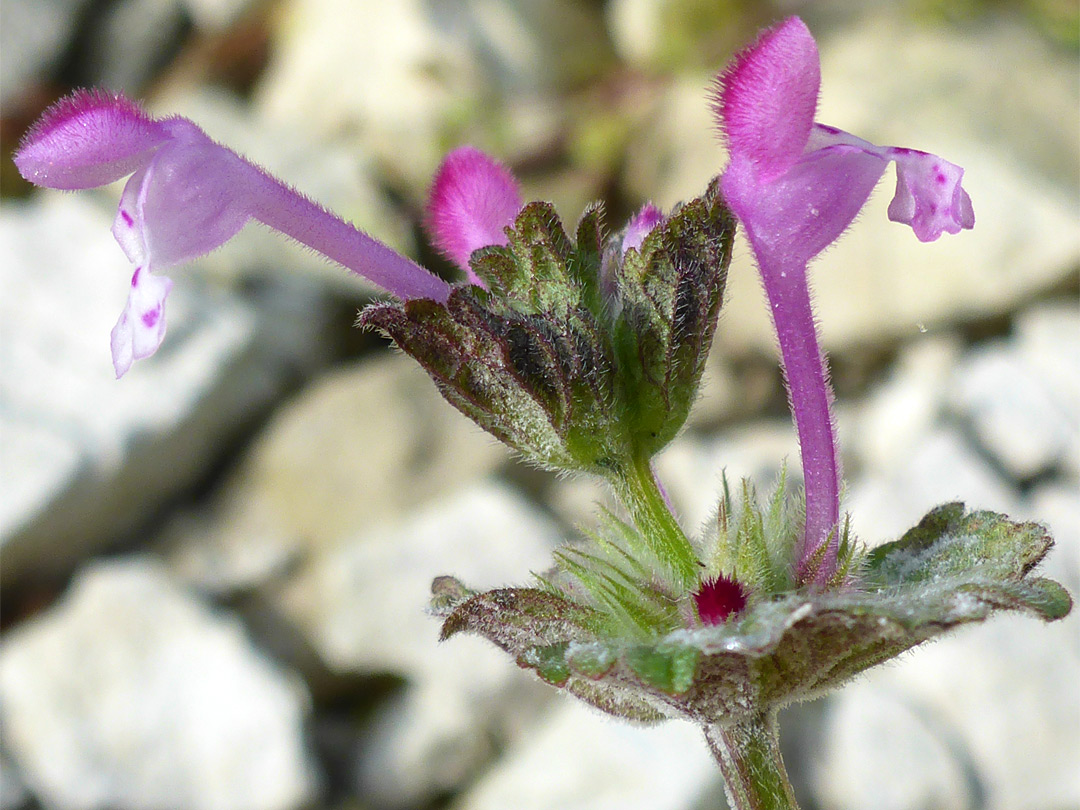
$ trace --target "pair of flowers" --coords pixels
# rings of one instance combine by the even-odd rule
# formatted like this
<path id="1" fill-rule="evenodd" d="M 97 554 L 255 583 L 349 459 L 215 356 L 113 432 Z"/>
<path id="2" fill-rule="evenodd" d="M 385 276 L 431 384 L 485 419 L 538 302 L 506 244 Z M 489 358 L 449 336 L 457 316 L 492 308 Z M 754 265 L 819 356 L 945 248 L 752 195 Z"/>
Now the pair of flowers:
<path id="1" fill-rule="evenodd" d="M 961 186 L 963 169 L 932 155 L 909 149 L 880 147 L 814 121 L 821 69 L 815 42 L 802 20 L 792 17 L 772 29 L 734 59 L 718 79 L 712 97 L 718 125 L 726 138 L 730 159 L 721 179 L 721 192 L 750 239 L 772 310 L 803 459 L 806 496 L 804 547 L 799 556 L 804 564 L 825 546 L 834 556 L 839 516 L 839 472 L 827 375 L 816 335 L 807 282 L 807 263 L 842 234 L 862 207 L 890 162 L 897 163 L 897 189 L 889 209 L 890 220 L 909 224 L 923 242 L 974 225 L 971 201 Z M 280 231 L 356 272 L 401 300 L 424 298 L 444 303 L 452 290 L 448 283 L 340 219 L 207 136 L 192 122 L 181 118 L 153 119 L 127 99 L 100 92 L 81 92 L 51 107 L 25 138 L 14 159 L 23 176 L 37 185 L 66 190 L 103 186 L 129 174 L 112 232 L 134 266 L 127 303 L 112 333 L 112 356 L 118 378 L 157 349 L 165 335 L 165 301 L 173 283 L 159 272 L 198 257 L 225 243 L 251 219 Z M 427 226 L 435 244 L 476 284 L 483 284 L 469 266 L 471 253 L 485 246 L 506 243 L 506 231 L 523 205 L 517 183 L 507 169 L 478 151 L 464 146 L 450 154 L 439 169 L 430 194 Z M 652 228 L 664 220 L 661 212 L 648 204 L 628 224 L 619 249 L 636 250 Z"/>

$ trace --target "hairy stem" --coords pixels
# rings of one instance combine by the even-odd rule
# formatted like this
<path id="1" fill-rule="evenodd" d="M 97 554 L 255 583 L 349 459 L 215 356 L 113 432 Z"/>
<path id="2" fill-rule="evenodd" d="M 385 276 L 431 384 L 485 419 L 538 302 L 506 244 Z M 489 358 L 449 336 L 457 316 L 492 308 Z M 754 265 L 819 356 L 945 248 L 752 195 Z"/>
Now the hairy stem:
<path id="1" fill-rule="evenodd" d="M 673 515 L 647 458 L 639 458 L 617 478 L 615 483 L 617 491 L 650 549 L 683 589 L 690 591 L 697 590 L 700 578 L 700 568 L 696 554 L 690 542 Z"/>
<path id="2" fill-rule="evenodd" d="M 719 764 L 724 778 L 729 806 L 734 810 L 799 810 L 780 753 L 776 714 L 773 710 L 730 725 L 712 724 L 705 727 L 705 736 L 711 751 Z"/>
<path id="3" fill-rule="evenodd" d="M 791 267 L 781 266 L 762 271 L 780 346 L 785 381 L 798 436 L 803 469 L 806 500 L 806 515 L 803 542 L 799 556 L 799 579 L 805 579 L 807 562 L 815 557 L 823 543 L 829 543 L 817 576 L 818 583 L 828 581 L 835 569 L 838 549 L 839 493 L 840 472 L 831 410 L 832 396 L 823 355 L 819 347 L 806 277 L 806 264 L 794 263 Z"/>

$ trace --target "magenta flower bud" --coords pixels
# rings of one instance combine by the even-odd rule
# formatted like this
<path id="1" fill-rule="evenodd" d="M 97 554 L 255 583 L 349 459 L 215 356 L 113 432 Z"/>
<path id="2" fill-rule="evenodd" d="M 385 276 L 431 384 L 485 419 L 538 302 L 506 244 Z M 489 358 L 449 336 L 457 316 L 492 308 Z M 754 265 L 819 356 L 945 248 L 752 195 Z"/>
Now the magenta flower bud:
<path id="1" fill-rule="evenodd" d="M 350 225 L 207 136 L 192 122 L 182 118 L 152 119 L 130 100 L 98 91 L 82 91 L 53 105 L 27 135 L 13 159 L 24 177 L 37 185 L 61 189 L 79 189 L 100 186 L 132 174 L 123 192 L 112 232 L 135 268 L 127 303 L 112 333 L 113 364 L 119 378 L 135 361 L 154 354 L 165 335 L 165 299 L 172 286 L 170 280 L 154 273 L 202 256 L 230 240 L 250 219 L 264 223 L 350 269 L 399 298 L 429 298 L 444 302 L 449 293 L 449 284 Z"/>
<path id="2" fill-rule="evenodd" d="M 630 249 L 638 249 L 648 235 L 663 219 L 663 213 L 651 203 L 647 203 L 629 222 L 624 232 L 621 247 L 623 254 Z"/>
<path id="3" fill-rule="evenodd" d="M 517 182 L 510 171 L 499 162 L 473 147 L 463 146 L 452 151 L 445 157 L 436 174 L 430 191 L 425 224 L 432 241 L 443 254 L 466 272 L 471 283 L 484 287 L 482 280 L 471 270 L 469 259 L 473 252 L 488 245 L 507 245 L 505 229 L 513 223 L 523 204 Z"/>
<path id="4" fill-rule="evenodd" d="M 824 584 L 835 571 L 838 541 L 840 474 L 831 409 L 832 395 L 817 338 L 806 275 L 807 263 L 841 235 L 859 213 L 890 161 L 897 164 L 897 191 L 888 212 L 891 220 L 911 225 L 919 240 L 928 241 L 975 225 L 971 200 L 961 186 L 963 170 L 940 158 L 915 150 L 876 146 L 840 130 L 814 122 L 820 85 L 820 66 L 816 45 L 804 22 L 793 16 L 769 31 L 734 59 L 718 79 L 713 104 L 729 148 L 730 160 L 721 180 L 722 193 L 747 233 L 760 270 L 777 331 L 790 402 L 800 442 L 806 493 L 806 523 L 797 574 Z M 806 570 L 814 559 L 823 561 L 813 572 Z M 823 557 L 817 553 L 825 542 L 829 544 Z"/>

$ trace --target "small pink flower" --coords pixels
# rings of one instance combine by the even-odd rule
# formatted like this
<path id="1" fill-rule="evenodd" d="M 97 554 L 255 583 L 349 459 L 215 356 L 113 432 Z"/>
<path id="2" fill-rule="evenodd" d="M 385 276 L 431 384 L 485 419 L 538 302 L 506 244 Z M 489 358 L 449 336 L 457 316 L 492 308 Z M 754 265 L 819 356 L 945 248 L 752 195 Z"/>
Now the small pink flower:
<path id="1" fill-rule="evenodd" d="M 888 212 L 891 220 L 911 225 L 919 240 L 930 241 L 975 225 L 971 200 L 961 185 L 964 170 L 940 158 L 915 150 L 875 145 L 837 129 L 814 122 L 820 85 L 820 66 L 816 44 L 804 23 L 795 16 L 764 33 L 756 43 L 738 55 L 717 80 L 714 107 L 731 157 L 721 179 L 721 191 L 746 232 L 755 255 L 773 315 L 802 456 L 806 498 L 806 517 L 798 574 L 809 575 L 805 568 L 823 544 L 829 543 L 823 563 L 814 574 L 819 582 L 827 581 L 835 567 L 838 537 L 840 473 L 831 408 L 832 394 L 823 357 L 818 344 L 807 279 L 807 263 L 841 235 L 858 214 L 890 162 L 897 163 L 897 190 Z"/>
<path id="2" fill-rule="evenodd" d="M 629 222 L 624 232 L 621 247 L 623 253 L 631 249 L 639 249 L 647 236 L 663 219 L 663 213 L 651 203 L 647 203 Z"/>
<path id="3" fill-rule="evenodd" d="M 52 106 L 28 133 L 13 159 L 24 177 L 37 185 L 60 189 L 81 189 L 104 185 L 131 174 L 122 194 L 112 232 L 135 268 L 127 303 L 111 335 L 113 362 L 118 378 L 128 371 L 133 361 L 153 355 L 165 336 L 165 300 L 173 283 L 155 272 L 201 257 L 231 239 L 250 219 L 280 231 L 350 269 L 400 298 L 447 299 L 449 284 L 340 219 L 207 136 L 191 121 L 181 118 L 153 119 L 128 99 L 98 91 L 80 91 Z"/>

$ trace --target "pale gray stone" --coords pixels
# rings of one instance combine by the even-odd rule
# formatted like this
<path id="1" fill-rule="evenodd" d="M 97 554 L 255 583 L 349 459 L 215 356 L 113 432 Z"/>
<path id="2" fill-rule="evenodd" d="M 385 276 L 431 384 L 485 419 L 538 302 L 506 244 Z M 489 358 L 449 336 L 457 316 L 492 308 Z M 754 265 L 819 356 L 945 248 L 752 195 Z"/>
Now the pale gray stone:
<path id="1" fill-rule="evenodd" d="M 237 619 L 211 610 L 173 582 L 158 564 L 131 559 L 96 564 L 84 570 L 59 604 L 11 632 L 0 647 L 0 707 L 6 742 L 29 787 L 45 806 L 62 810 L 112 809 L 281 810 L 301 807 L 314 798 L 315 784 L 302 737 L 309 704 L 303 687 L 255 651 Z"/>
<path id="2" fill-rule="evenodd" d="M 1080 312 L 1075 306 L 1062 303 L 1039 306 L 1020 315 L 1013 336 L 978 347 L 957 368 L 949 388 L 949 400 L 954 410 L 968 420 L 982 445 L 1001 466 L 1022 481 L 1061 467 L 1076 475 L 1080 470 Z"/>
<path id="3" fill-rule="evenodd" d="M 47 78 L 47 72 L 54 68 L 74 33 L 81 14 L 89 0 L 5 0 L 0 6 L 0 97 L 4 111 L 8 112 L 24 100 L 26 92 L 35 80 Z"/>
<path id="4" fill-rule="evenodd" d="M 212 31 L 220 31 L 233 23 L 247 11 L 257 4 L 255 0 L 180 0 L 197 28 Z"/>
<path id="5" fill-rule="evenodd" d="M 386 354 L 335 371 L 321 378 L 277 412 L 206 510 L 183 516 L 166 530 L 168 555 L 176 571 L 202 588 L 222 592 L 258 585 L 296 563 L 349 540 L 366 529 L 394 521 L 421 504 L 488 473 L 509 458 L 509 452 L 444 401 L 429 378 L 409 357 Z"/>
<path id="6" fill-rule="evenodd" d="M 725 475 L 734 497 L 738 500 L 742 480 L 746 478 L 757 487 L 759 497 L 766 497 L 787 463 L 787 481 L 795 488 L 801 479 L 797 442 L 791 423 L 786 421 L 761 421 L 732 427 L 713 439 L 696 439 L 688 434 L 679 438 L 655 460 L 657 473 L 685 530 L 694 537 L 715 517 Z"/>
<path id="7" fill-rule="evenodd" d="M 1080 592 L 1080 496 L 1080 486 L 1074 478 L 1043 483 L 1030 493 L 1018 517 L 1039 522 L 1048 527 L 1056 543 L 1048 558 L 1041 566 L 1040 570 L 1044 575 L 1058 580 L 1070 591 L 1075 601 Z M 1080 634 L 1074 640 L 1080 647 Z"/>
<path id="8" fill-rule="evenodd" d="M 999 463 L 1019 480 L 1029 479 L 1058 465 L 1080 442 L 1080 425 L 1075 422 L 1075 408 L 1055 400 L 1038 367 L 1032 364 L 1023 350 L 1007 342 L 997 342 L 979 348 L 967 356 L 957 369 L 950 386 L 950 401 L 953 408 L 969 421 L 980 442 Z"/>
<path id="9" fill-rule="evenodd" d="M 185 24 L 184 8 L 179 0 L 118 0 L 98 7 L 97 12 L 85 21 L 77 68 L 81 81 L 131 95 L 139 92 L 179 49 Z"/>
<path id="10" fill-rule="evenodd" d="M 861 682 L 848 687 L 827 703 L 826 716 L 819 733 L 820 745 L 811 755 L 813 762 L 812 789 L 818 804 L 824 810 L 913 810 L 932 807 L 936 810 L 966 810 L 972 806 L 978 786 L 973 790 L 962 757 L 958 759 L 935 718 L 910 703 L 904 695 Z"/>
<path id="11" fill-rule="evenodd" d="M 454 810 L 551 810 L 684 810 L 715 794 L 720 771 L 710 754 L 699 729 L 691 724 L 676 720 L 646 729 L 615 720 L 570 698 L 563 697 L 549 714 L 508 750 L 504 758 L 453 805 Z"/>
<path id="12" fill-rule="evenodd" d="M 0 752 L 0 810 L 17 810 L 29 803 L 29 795 L 23 782 L 17 771 L 6 755 Z"/>
<path id="13" fill-rule="evenodd" d="M 0 538 L 4 553 L 3 580 L 9 582 L 30 573 L 63 574 L 79 557 L 128 533 L 171 496 L 196 481 L 219 456 L 223 444 L 278 393 L 297 361 L 317 359 L 323 321 L 310 290 L 270 285 L 254 305 L 207 286 L 193 269 L 178 269 L 169 303 L 169 334 L 158 355 L 138 363 L 122 381 L 116 382 L 109 355 L 109 333 L 124 304 L 131 268 L 109 232 L 113 214 L 92 195 L 45 194 L 34 203 L 6 205 L 0 215 L 0 280 L 6 292 L 0 301 L 4 338 L 0 343 L 0 428 L 4 449 L 0 462 L 7 485 L 0 500 Z"/>
<path id="14" fill-rule="evenodd" d="M 1074 807 L 1080 800 L 1080 696 L 1074 686 L 1080 679 L 1080 620 L 1075 613 L 1063 621 L 1044 626 L 1027 616 L 1003 616 L 961 631 L 869 673 L 861 681 L 838 692 L 827 706 L 813 782 L 816 802 L 825 810 L 952 808 L 984 807 L 990 810 L 1031 810 L 1048 807 Z M 965 500 L 969 507 L 1001 511 L 1018 520 L 1033 519 L 1046 524 L 1058 543 L 1037 572 L 1060 581 L 1075 594 L 1080 586 L 1080 509 L 1075 481 L 1044 483 L 1023 502 L 958 431 L 921 418 L 918 425 L 899 423 L 901 447 L 888 450 L 881 462 L 854 483 L 848 502 L 856 535 L 872 545 L 899 536 L 933 506 L 949 500 Z M 888 413 L 874 394 L 864 416 L 883 425 Z M 894 391 L 918 364 L 894 376 L 878 393 Z"/>
<path id="15" fill-rule="evenodd" d="M 296 0 L 285 9 L 285 16 L 277 30 L 272 59 L 256 90 L 255 108 L 271 120 L 293 125 L 302 123 L 318 136 L 327 137 L 351 130 L 361 132 L 362 151 L 373 154 L 405 174 L 413 187 L 424 188 L 441 157 L 437 134 L 451 107 L 475 97 L 480 67 L 462 42 L 434 25 L 422 0 L 403 0 L 390 4 L 374 0 Z"/>
<path id="16" fill-rule="evenodd" d="M 504 0 L 457 0 L 452 3 L 400 0 L 390 4 L 377 0 L 297 0 L 289 6 L 277 31 L 274 55 L 255 93 L 256 108 L 272 120 L 305 126 L 322 137 L 347 139 L 351 147 L 374 157 L 419 203 L 448 142 L 490 141 L 495 130 L 507 147 L 499 155 L 508 159 L 507 152 L 535 142 L 535 123 L 547 134 L 555 122 L 550 111 L 559 107 L 552 88 L 567 81 L 582 82 L 609 55 L 598 11 L 573 0 L 535 0 L 526 4 Z"/>
<path id="17" fill-rule="evenodd" d="M 942 418 L 949 381 L 961 356 L 961 346 L 955 337 L 947 335 L 917 337 L 902 348 L 886 379 L 874 387 L 862 402 L 858 403 L 838 425 L 842 447 L 857 465 L 868 470 L 886 472 L 893 466 L 902 466 L 914 445 L 923 439 Z"/>
<path id="18" fill-rule="evenodd" d="M 1074 807 L 1080 800 L 1080 735 L 1080 697 L 1074 685 L 1080 681 L 1080 653 L 1077 642 L 1078 618 L 1074 616 L 1046 627 L 1025 616 L 998 617 L 914 652 L 893 665 L 873 670 L 863 680 L 838 693 L 831 704 L 830 716 L 825 725 L 817 791 L 823 808 L 883 807 L 892 810 L 915 810 L 929 806 L 948 808 L 984 807 L 990 810 L 1034 810 L 1050 807 Z"/>
<path id="19" fill-rule="evenodd" d="M 1059 411 L 1065 414 L 1071 428 L 1069 446 L 1062 451 L 1058 460 L 1073 478 L 1080 477 L 1080 386 L 1080 312 L 1075 299 L 1038 305 L 1021 314 L 1015 325 L 1016 341 L 1025 361 L 1038 376 L 1048 395 Z"/>
<path id="20" fill-rule="evenodd" d="M 553 546 L 560 540 L 558 530 L 512 492 L 497 484 L 472 486 L 414 513 L 397 525 L 342 538 L 336 546 L 323 549 L 283 587 L 277 604 L 281 614 L 301 630 L 329 668 L 338 673 L 394 674 L 407 680 L 407 690 L 379 709 L 364 733 L 357 759 L 357 789 L 383 806 L 417 806 L 462 783 L 494 755 L 499 740 L 505 741 L 547 699 L 550 689 L 519 670 L 507 655 L 480 638 L 458 637 L 439 644 L 439 622 L 425 613 L 434 576 L 449 574 L 460 578 L 468 587 L 481 589 L 529 582 L 528 572 L 549 568 Z"/>
<path id="21" fill-rule="evenodd" d="M 1012 515 L 1019 511 L 1019 497 L 981 455 L 955 430 L 942 426 L 935 426 L 922 436 L 913 439 L 904 458 L 880 470 L 868 471 L 851 483 L 843 508 L 850 511 L 852 528 L 857 538 L 871 545 L 898 538 L 933 508 L 947 502 L 962 501 L 971 509 L 986 509 Z"/>

